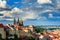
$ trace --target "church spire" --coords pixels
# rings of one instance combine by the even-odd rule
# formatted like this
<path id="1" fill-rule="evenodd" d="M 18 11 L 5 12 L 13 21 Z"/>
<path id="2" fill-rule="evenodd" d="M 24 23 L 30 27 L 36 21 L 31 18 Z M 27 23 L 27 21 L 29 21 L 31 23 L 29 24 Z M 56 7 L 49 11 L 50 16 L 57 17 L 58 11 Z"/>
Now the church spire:
<path id="1" fill-rule="evenodd" d="M 19 22 L 19 16 L 18 18 L 18 24 Z"/>
<path id="2" fill-rule="evenodd" d="M 14 17 L 14 26 L 16 23 L 16 19 Z"/>
<path id="3" fill-rule="evenodd" d="M 21 17 L 19 20 L 19 25 L 22 26 L 23 26 L 23 21 Z"/>

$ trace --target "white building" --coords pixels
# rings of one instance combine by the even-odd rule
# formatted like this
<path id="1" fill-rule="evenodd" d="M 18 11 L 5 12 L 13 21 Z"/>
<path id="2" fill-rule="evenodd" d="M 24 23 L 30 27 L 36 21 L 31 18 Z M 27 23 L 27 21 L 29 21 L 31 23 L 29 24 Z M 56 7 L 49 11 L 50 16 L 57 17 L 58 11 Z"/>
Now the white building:
<path id="1" fill-rule="evenodd" d="M 5 33 L 4 28 L 0 28 L 0 34 L 1 34 L 3 39 L 7 38 L 6 37 L 6 31 Z"/>

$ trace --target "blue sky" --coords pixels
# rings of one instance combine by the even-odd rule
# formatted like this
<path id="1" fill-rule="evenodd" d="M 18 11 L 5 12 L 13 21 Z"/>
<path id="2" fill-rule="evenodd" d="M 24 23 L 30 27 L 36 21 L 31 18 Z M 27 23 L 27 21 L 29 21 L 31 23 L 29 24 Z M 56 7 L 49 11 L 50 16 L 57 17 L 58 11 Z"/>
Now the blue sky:
<path id="1" fill-rule="evenodd" d="M 18 17 L 23 19 L 24 23 L 24 25 L 60 25 L 60 0 L 0 0 L 0 22 L 2 22 L 4 24 L 9 24 L 7 23 L 13 24 L 13 20 L 15 16 L 16 20 Z"/>

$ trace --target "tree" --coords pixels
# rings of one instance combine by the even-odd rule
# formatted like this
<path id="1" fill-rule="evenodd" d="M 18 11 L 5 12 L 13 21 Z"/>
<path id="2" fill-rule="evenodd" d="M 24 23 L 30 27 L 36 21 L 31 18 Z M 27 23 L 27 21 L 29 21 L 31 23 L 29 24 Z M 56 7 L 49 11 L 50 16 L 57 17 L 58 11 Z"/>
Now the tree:
<path id="1" fill-rule="evenodd" d="M 2 35 L 0 33 L 0 40 L 2 40 Z"/>
<path id="2" fill-rule="evenodd" d="M 45 30 L 42 28 L 36 28 L 35 30 L 38 34 L 40 32 L 41 33 Z"/>
<path id="3" fill-rule="evenodd" d="M 18 36 L 15 34 L 14 35 L 14 40 L 19 40 Z"/>
<path id="4" fill-rule="evenodd" d="M 28 34 L 27 36 L 29 40 L 35 40 L 34 36 L 32 34 Z"/>

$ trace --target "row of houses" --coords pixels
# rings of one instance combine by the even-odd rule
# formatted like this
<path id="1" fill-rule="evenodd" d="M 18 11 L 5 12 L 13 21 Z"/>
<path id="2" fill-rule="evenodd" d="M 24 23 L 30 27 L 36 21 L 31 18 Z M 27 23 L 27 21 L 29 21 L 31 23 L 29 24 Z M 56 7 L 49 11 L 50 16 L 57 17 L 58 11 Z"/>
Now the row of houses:
<path id="1" fill-rule="evenodd" d="M 31 26 L 27 27 L 16 25 L 12 25 L 8 24 L 5 26 L 4 27 L 3 23 L 0 23 L 0 34 L 1 34 L 3 39 L 7 39 L 5 38 L 7 37 L 10 35 L 14 36 L 14 34 L 17 34 L 18 38 L 20 35 L 21 34 L 23 33 L 20 31 L 24 31 L 26 33 L 35 31 L 34 30 L 34 26 L 30 25 Z M 12 38 L 14 38 L 13 36 Z M 9 37 L 9 38 L 10 38 L 11 37 Z"/>

